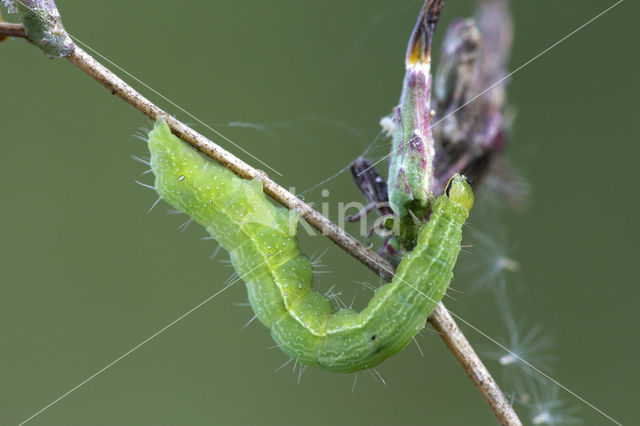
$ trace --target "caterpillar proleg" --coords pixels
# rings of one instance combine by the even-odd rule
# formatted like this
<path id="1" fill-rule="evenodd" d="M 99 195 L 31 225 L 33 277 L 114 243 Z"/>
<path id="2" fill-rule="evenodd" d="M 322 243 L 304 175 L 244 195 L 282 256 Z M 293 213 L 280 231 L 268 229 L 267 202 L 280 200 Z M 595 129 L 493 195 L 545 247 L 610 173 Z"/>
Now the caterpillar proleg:
<path id="1" fill-rule="evenodd" d="M 283 352 L 302 363 L 334 372 L 352 372 L 373 367 L 404 348 L 425 325 L 427 318 L 446 292 L 460 247 L 462 226 L 473 203 L 473 194 L 464 177 L 457 175 L 450 180 L 445 194 L 433 201 L 430 219 L 420 230 L 415 249 L 403 258 L 392 281 L 378 289 L 366 307 L 360 313 L 350 309 L 335 311 L 327 297 L 312 289 L 313 274 L 311 262 L 300 252 L 295 234 L 298 215 L 275 205 L 266 198 L 259 180 L 245 180 L 204 156 L 172 134 L 165 121 L 159 118 L 149 135 L 148 142 L 156 190 L 165 201 L 190 216 L 227 250 L 237 274 L 245 279 L 250 303 L 258 319 L 271 330 L 272 337 Z"/>

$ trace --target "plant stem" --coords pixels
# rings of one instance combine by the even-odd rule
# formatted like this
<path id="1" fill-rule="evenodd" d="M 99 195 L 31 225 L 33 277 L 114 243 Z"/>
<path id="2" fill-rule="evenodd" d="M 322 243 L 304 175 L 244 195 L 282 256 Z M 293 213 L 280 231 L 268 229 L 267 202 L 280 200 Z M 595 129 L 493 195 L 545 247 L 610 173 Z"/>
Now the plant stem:
<path id="1" fill-rule="evenodd" d="M 8 23 L 0 22 L 0 37 L 18 37 L 27 38 L 27 35 L 24 26 L 21 24 Z"/>
<path id="2" fill-rule="evenodd" d="M 254 168 L 164 111 L 143 96 L 77 45 L 66 58 L 114 94 L 153 120 L 163 116 L 173 133 L 242 178 L 251 179 L 258 177 L 262 180 L 264 191 L 282 205 L 290 209 L 297 209 L 307 222 L 343 249 L 384 279 L 390 281 L 394 274 L 394 268 L 384 259 L 364 246 L 359 241 L 271 179 L 262 171 Z M 433 325 L 487 402 L 502 425 L 522 425 L 509 402 L 475 352 L 445 306 L 440 302 L 429 318 L 429 322 Z M 7 35 L 27 38 L 26 33 L 18 29 L 22 25 L 0 23 L 0 36 Z"/>

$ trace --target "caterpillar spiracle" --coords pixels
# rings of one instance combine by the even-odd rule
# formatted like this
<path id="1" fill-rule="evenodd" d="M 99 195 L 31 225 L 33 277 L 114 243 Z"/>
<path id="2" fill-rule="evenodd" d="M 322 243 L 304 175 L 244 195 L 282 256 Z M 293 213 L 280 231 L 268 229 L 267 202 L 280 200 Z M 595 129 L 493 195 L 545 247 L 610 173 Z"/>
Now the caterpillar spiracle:
<path id="1" fill-rule="evenodd" d="M 147 137 L 157 193 L 169 204 L 190 216 L 229 252 L 231 261 L 238 275 L 245 281 L 250 303 L 258 319 L 271 330 L 272 337 L 283 352 L 302 363 L 334 372 L 352 372 L 373 367 L 403 349 L 425 325 L 427 318 L 446 292 L 460 248 L 462 227 L 473 203 L 473 194 L 465 178 L 456 174 L 449 183 L 446 193 L 434 200 L 430 218 L 420 231 L 415 249 L 403 258 L 392 281 L 377 290 L 365 308 L 360 313 L 350 309 L 335 310 L 326 296 L 312 289 L 313 273 L 311 262 L 300 252 L 295 234 L 299 216 L 271 203 L 264 194 L 260 180 L 245 180 L 206 157 L 173 135 L 163 119 L 159 119 Z"/>

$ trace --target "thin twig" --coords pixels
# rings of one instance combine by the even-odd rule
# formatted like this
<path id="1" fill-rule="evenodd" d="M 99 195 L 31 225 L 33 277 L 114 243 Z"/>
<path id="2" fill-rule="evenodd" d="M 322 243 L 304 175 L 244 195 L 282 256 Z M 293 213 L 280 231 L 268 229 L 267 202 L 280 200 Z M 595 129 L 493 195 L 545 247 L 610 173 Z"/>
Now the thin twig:
<path id="1" fill-rule="evenodd" d="M 439 303 L 431 314 L 429 320 L 433 327 L 437 330 L 447 346 L 456 358 L 489 405 L 502 425 L 518 425 L 522 424 L 510 403 L 480 359 L 466 338 L 449 312 L 443 304 Z"/>
<path id="2" fill-rule="evenodd" d="M 0 37 L 16 37 L 27 38 L 27 35 L 24 26 L 21 24 L 8 23 L 0 22 Z"/>
<path id="3" fill-rule="evenodd" d="M 76 45 L 67 59 L 110 91 L 153 120 L 163 116 L 174 134 L 235 173 L 245 179 L 261 178 L 265 192 L 282 205 L 290 209 L 297 209 L 302 217 L 311 225 L 329 238 L 340 247 L 387 281 L 391 281 L 394 269 L 387 261 L 368 249 L 352 236 L 271 179 L 263 172 L 252 167 L 180 121 L 172 117 L 139 93 L 81 48 Z M 439 303 L 430 317 L 430 321 L 485 399 L 502 425 L 522 425 L 509 402 L 475 352 L 444 305 Z M 26 33 L 20 31 L 15 24 L 0 23 L 0 35 L 11 35 L 26 38 Z"/>

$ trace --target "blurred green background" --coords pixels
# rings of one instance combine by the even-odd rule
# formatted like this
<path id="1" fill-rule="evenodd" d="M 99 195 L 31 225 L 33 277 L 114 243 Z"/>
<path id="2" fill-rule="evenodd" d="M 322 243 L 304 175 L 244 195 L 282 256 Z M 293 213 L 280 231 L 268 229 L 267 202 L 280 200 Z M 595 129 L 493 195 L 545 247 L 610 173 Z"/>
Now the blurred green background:
<path id="1" fill-rule="evenodd" d="M 0 244 L 0 424 L 17 424 L 221 288 L 231 271 L 222 252 L 213 262 L 207 258 L 216 246 L 194 225 L 182 233 L 175 229 L 187 218 L 166 215 L 166 203 L 146 214 L 156 195 L 135 183 L 145 168 L 128 157 L 145 154 L 145 145 L 131 135 L 150 122 L 64 60 L 50 60 L 21 39 L 0 43 L 0 125 L 2 130 Z M 492 238 L 507 234 L 522 272 L 509 278 L 509 305 L 517 318 L 539 326 L 555 340 L 553 377 L 622 423 L 637 422 L 640 341 L 637 333 L 639 214 L 637 122 L 637 3 L 628 0 L 515 75 L 509 86 L 509 99 L 518 112 L 509 154 L 533 189 L 529 207 L 517 214 L 479 206 L 472 216 L 470 227 Z M 284 174 L 276 180 L 303 191 L 350 163 L 379 132 L 378 120 L 398 101 L 405 47 L 421 1 L 202 1 L 58 1 L 67 30 Z M 495 425 L 493 415 L 440 339 L 430 331 L 419 338 L 424 358 L 413 345 L 378 368 L 387 386 L 361 372 L 352 394 L 353 377 L 307 370 L 299 382 L 292 365 L 273 371 L 287 360 L 273 345 L 267 330 L 256 322 L 242 329 L 253 314 L 245 307 L 246 293 L 241 283 L 220 295 L 32 420 L 32 425 L 371 424 Z M 513 5 L 516 33 L 512 70 L 614 3 L 600 0 L 518 1 Z M 508 343 L 505 325 L 491 292 L 469 292 L 471 281 L 457 279 L 446 306 L 492 336 Z M 369 271 L 321 237 L 304 239 L 306 253 L 322 253 L 331 273 L 319 276 L 321 289 L 336 284 L 363 304 L 369 296 L 352 281 L 377 280 Z M 329 183 L 331 203 L 361 200 L 347 173 Z M 605 418 L 562 391 L 558 395 L 588 425 L 609 424 Z M 436 46 L 451 18 L 472 14 L 474 1 L 448 1 Z M 514 392 L 512 372 L 486 360 L 507 393 Z M 481 354 L 497 350 L 488 341 L 467 327 L 462 328 Z M 194 121 L 152 94 L 150 98 L 189 123 Z M 260 123 L 266 130 L 224 126 L 230 122 Z M 222 139 L 213 139 L 255 166 L 259 166 Z M 525 423 L 531 422 L 528 407 L 515 404 Z M 316 190 L 305 199 L 318 203 L 324 200 Z M 373 150 L 380 157 L 387 149 L 383 142 Z M 471 247 L 462 258 L 462 267 L 474 253 Z"/>

